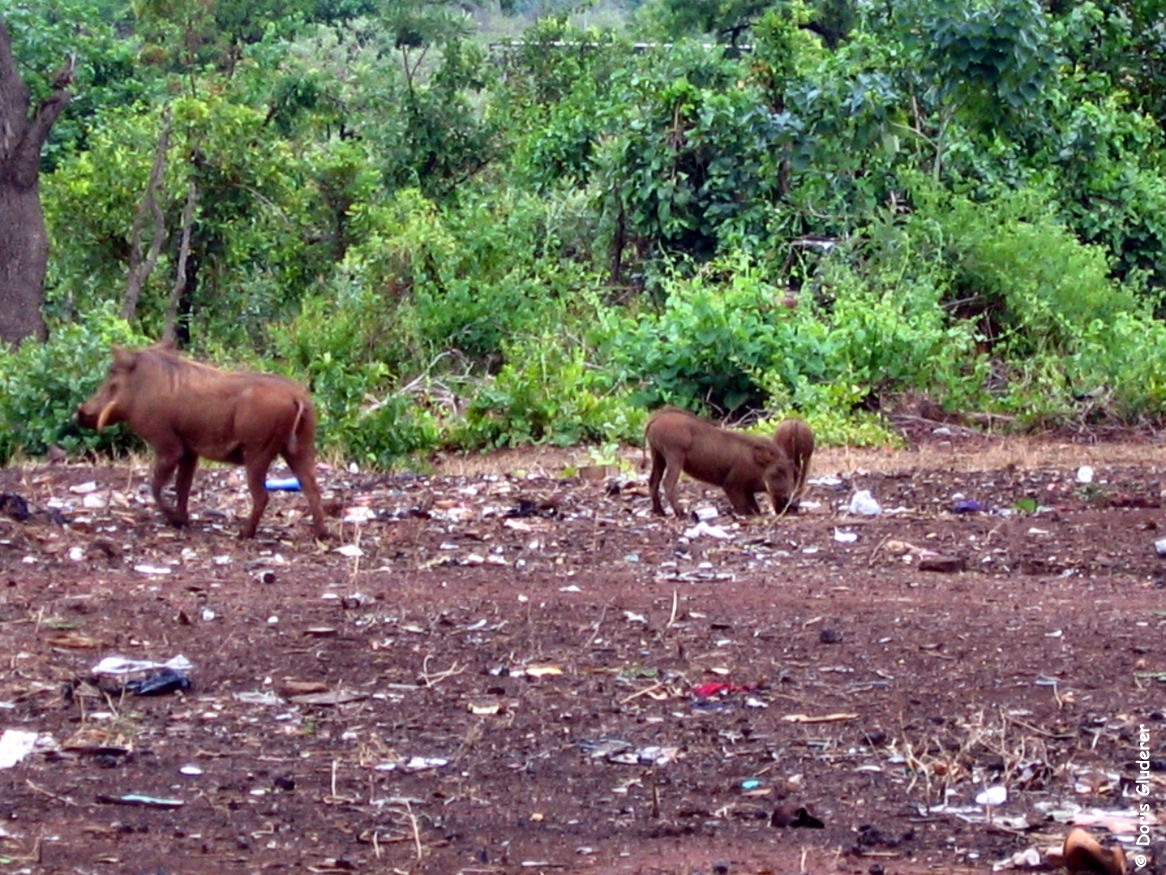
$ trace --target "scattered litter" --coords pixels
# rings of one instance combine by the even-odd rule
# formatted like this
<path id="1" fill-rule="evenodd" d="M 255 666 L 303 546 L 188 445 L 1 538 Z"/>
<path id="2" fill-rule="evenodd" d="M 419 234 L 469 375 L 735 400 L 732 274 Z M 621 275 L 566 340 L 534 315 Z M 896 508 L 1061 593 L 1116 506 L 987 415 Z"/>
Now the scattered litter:
<path id="1" fill-rule="evenodd" d="M 171 574 L 173 569 L 168 566 L 162 566 L 146 564 L 134 565 L 134 570 L 140 574 L 158 576 L 167 575 Z"/>
<path id="2" fill-rule="evenodd" d="M 833 537 L 836 542 L 841 543 L 855 543 L 858 539 L 858 534 L 854 532 L 845 532 L 835 527 Z"/>
<path id="3" fill-rule="evenodd" d="M 185 776 L 191 777 L 195 777 L 203 775 L 203 769 L 193 764 L 189 764 L 181 767 L 180 766 L 179 773 Z"/>
<path id="4" fill-rule="evenodd" d="M 785 806 L 775 809 L 771 816 L 770 821 L 771 826 L 782 828 L 802 828 L 823 829 L 825 825 L 824 821 L 814 815 L 804 806 L 799 806 L 795 808 L 791 806 Z"/>
<path id="5" fill-rule="evenodd" d="M 448 765 L 449 759 L 442 757 L 413 756 L 409 758 L 379 763 L 372 768 L 376 771 L 394 771 L 399 770 L 409 772 L 416 772 L 437 769 Z"/>
<path id="6" fill-rule="evenodd" d="M 966 562 L 965 558 L 932 554 L 920 558 L 918 565 L 919 571 L 930 571 L 944 573 L 958 573 L 966 570 Z"/>
<path id="7" fill-rule="evenodd" d="M 331 691 L 291 696 L 287 700 L 296 704 L 323 706 L 336 706 L 364 700 L 368 698 L 368 694 L 359 692 L 338 690 L 339 691 Z"/>
<path id="8" fill-rule="evenodd" d="M 869 490 L 858 490 L 851 498 L 847 508 L 849 513 L 858 515 L 875 516 L 882 514 L 882 509 L 879 503 L 871 494 Z"/>
<path id="9" fill-rule="evenodd" d="M 554 665 L 535 665 L 517 669 L 511 671 L 511 676 L 521 676 L 523 675 L 534 678 L 562 675 L 563 671 L 561 667 Z"/>
<path id="10" fill-rule="evenodd" d="M 178 655 L 162 663 L 146 660 L 131 659 L 115 655 L 106 657 L 101 660 L 89 670 L 92 675 L 126 675 L 165 668 L 183 672 L 193 670 L 193 664 L 184 655 Z"/>
<path id="11" fill-rule="evenodd" d="M 721 526 L 710 525 L 702 520 L 694 526 L 685 530 L 682 536 L 690 540 L 698 537 L 705 536 L 723 540 L 731 539 L 735 536 Z"/>
<path id="12" fill-rule="evenodd" d="M 162 695 L 181 690 L 189 690 L 193 684 L 188 675 L 194 666 L 184 655 L 178 655 L 165 662 L 131 659 L 120 656 L 106 656 L 90 669 L 90 679 L 101 689 L 107 692 L 118 692 L 123 691 L 143 696 Z"/>
<path id="13" fill-rule="evenodd" d="M 357 544 L 346 544 L 338 547 L 333 551 L 348 558 L 358 558 L 364 555 L 362 550 Z"/>
<path id="14" fill-rule="evenodd" d="M 1032 869 L 1043 868 L 1042 856 L 1039 850 L 1033 846 L 1024 850 L 1016 852 L 1009 857 L 995 863 L 992 868 L 994 872 L 1011 869 Z"/>
<path id="15" fill-rule="evenodd" d="M 784 715 L 781 719 L 785 722 L 804 724 L 839 722 L 848 721 L 858 719 L 859 715 L 856 713 L 842 712 L 837 712 L 821 715 L 808 715 L 803 713 L 799 713 Z"/>
<path id="16" fill-rule="evenodd" d="M 282 700 L 275 692 L 269 691 L 243 691 L 232 694 L 236 701 L 247 704 L 270 705 L 274 706 L 283 704 Z"/>
<path id="17" fill-rule="evenodd" d="M 162 668 L 151 672 L 145 677 L 125 682 L 125 689 L 130 692 L 142 696 L 163 695 L 180 690 L 189 690 L 193 684 L 187 675 L 169 668 Z"/>
<path id="18" fill-rule="evenodd" d="M 625 765 L 665 765 L 674 761 L 679 756 L 680 748 L 673 746 L 649 745 L 636 748 L 631 742 L 611 738 L 582 742 L 579 747 L 593 759 L 603 759 L 614 764 Z"/>
<path id="19" fill-rule="evenodd" d="M 286 478 L 274 478 L 266 480 L 266 489 L 269 491 L 300 491 L 301 487 L 298 478 L 294 477 L 288 477 Z"/>
<path id="20" fill-rule="evenodd" d="M 15 729 L 5 729 L 0 738 L 0 769 L 10 768 L 20 762 L 32 752 L 35 748 L 38 736 L 36 732 L 32 731 Z"/>
<path id="21" fill-rule="evenodd" d="M 350 524 L 356 524 L 369 522 L 377 519 L 378 515 L 376 511 L 366 506 L 354 506 L 345 509 L 342 522 Z"/>
<path id="22" fill-rule="evenodd" d="M 1091 484 L 1094 479 L 1094 469 L 1088 465 L 1082 465 L 1077 469 L 1076 476 L 1076 482 L 1080 484 Z"/>
<path id="23" fill-rule="evenodd" d="M 695 522 L 706 522 L 718 516 L 718 511 L 716 507 L 710 506 L 702 506 L 693 510 L 691 514 Z"/>
<path id="24" fill-rule="evenodd" d="M 305 628 L 304 635 L 311 637 L 323 638 L 330 637 L 334 637 L 338 635 L 339 631 L 336 627 L 328 626 L 314 626 Z"/>
<path id="25" fill-rule="evenodd" d="M 731 682 L 714 681 L 700 684 L 692 688 L 692 694 L 696 697 L 705 699 L 720 696 L 726 696 L 741 692 L 753 692 L 757 689 L 756 685 L 746 684 L 739 684 Z"/>
<path id="26" fill-rule="evenodd" d="M 89 481 L 74 485 L 69 487 L 69 491 L 74 494 L 82 495 L 94 492 L 98 489 L 98 484 L 94 481 Z"/>
<path id="27" fill-rule="evenodd" d="M 828 488 L 837 488 L 842 486 L 843 482 L 839 477 L 828 475 L 810 478 L 807 482 L 812 485 Z"/>
<path id="28" fill-rule="evenodd" d="M 1154 542 L 1154 547 L 1156 552 L 1159 557 L 1166 557 L 1166 538 L 1159 539 Z"/>
<path id="29" fill-rule="evenodd" d="M 1047 811 L 1047 816 L 1054 821 L 1084 827 L 1095 826 L 1106 830 L 1113 834 L 1136 834 L 1141 824 L 1157 825 L 1159 821 L 1154 812 L 1140 812 L 1135 809 L 1104 810 L 1094 809 L 1086 810 L 1071 803 L 1061 803 L 1059 807 Z"/>
<path id="30" fill-rule="evenodd" d="M 163 797 L 153 797 L 137 794 L 127 794 L 120 796 L 112 796 L 101 794 L 96 797 L 97 803 L 169 809 L 181 808 L 184 804 L 183 800 Z"/>
<path id="31" fill-rule="evenodd" d="M 952 508 L 953 512 L 959 514 L 977 513 L 985 510 L 984 506 L 978 501 L 974 499 L 963 499 L 955 502 Z"/>
<path id="32" fill-rule="evenodd" d="M 1003 804 L 1007 801 L 1008 795 L 1007 788 L 1001 784 L 986 788 L 975 797 L 975 801 L 977 805 L 989 807 L 998 806 Z"/>

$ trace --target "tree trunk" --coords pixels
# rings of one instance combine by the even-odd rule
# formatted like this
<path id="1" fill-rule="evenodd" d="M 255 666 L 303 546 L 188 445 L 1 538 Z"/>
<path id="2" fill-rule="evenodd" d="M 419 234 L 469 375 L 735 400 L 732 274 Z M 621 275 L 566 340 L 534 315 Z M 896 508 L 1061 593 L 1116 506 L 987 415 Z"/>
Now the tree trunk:
<path id="1" fill-rule="evenodd" d="M 31 113 L 29 90 L 16 66 L 11 49 L 11 38 L 5 23 L 0 20 L 0 342 L 13 347 L 27 338 L 45 339 L 46 331 L 43 317 L 44 283 L 48 254 L 48 242 L 39 190 L 39 176 L 41 152 L 51 127 L 70 98 L 69 86 L 72 79 L 72 63 L 67 64 L 54 80 L 52 93 Z"/>

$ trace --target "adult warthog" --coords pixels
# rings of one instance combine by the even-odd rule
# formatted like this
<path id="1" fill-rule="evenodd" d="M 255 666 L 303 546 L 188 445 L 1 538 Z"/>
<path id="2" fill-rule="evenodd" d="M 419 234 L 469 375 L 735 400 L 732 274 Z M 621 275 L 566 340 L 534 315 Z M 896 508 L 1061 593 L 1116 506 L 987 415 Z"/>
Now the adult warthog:
<path id="1" fill-rule="evenodd" d="M 735 513 L 752 516 L 761 512 L 754 494 L 762 491 L 768 494 L 777 514 L 783 513 L 792 499 L 796 486 L 794 466 L 783 450 L 774 441 L 741 432 L 722 429 L 686 411 L 669 408 L 653 414 L 646 427 L 645 437 L 652 464 L 649 482 L 653 511 L 658 514 L 665 514 L 659 492 L 661 484 L 676 515 L 682 517 L 683 511 L 677 497 L 677 482 L 682 471 L 695 479 L 722 487 Z"/>
<path id="2" fill-rule="evenodd" d="M 152 472 L 151 489 L 158 506 L 171 524 L 182 527 L 188 520 L 188 498 L 199 457 L 244 466 L 253 505 L 240 533 L 241 538 L 252 538 L 268 501 L 265 476 L 274 458 L 280 454 L 297 477 L 312 514 L 314 532 L 319 538 L 327 535 L 320 493 L 315 474 L 315 412 L 307 391 L 297 383 L 281 376 L 250 372 L 228 372 L 181 357 L 170 345 L 156 344 L 136 351 L 113 346 L 111 367 L 101 387 L 76 410 L 79 425 L 99 430 L 123 421 L 154 449 L 156 456 Z M 173 476 L 177 503 L 170 505 L 161 492 Z"/>

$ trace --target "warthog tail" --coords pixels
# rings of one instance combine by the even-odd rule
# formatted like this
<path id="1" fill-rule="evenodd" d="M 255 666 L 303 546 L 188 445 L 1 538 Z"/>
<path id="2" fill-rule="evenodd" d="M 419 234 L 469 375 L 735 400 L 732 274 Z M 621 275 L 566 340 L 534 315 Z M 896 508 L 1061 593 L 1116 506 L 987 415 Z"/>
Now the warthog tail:
<path id="1" fill-rule="evenodd" d="M 304 415 L 305 405 L 301 400 L 295 399 L 296 411 L 296 415 L 291 428 L 287 443 L 287 451 L 292 454 L 297 453 L 298 443 L 298 433 L 300 425 Z"/>

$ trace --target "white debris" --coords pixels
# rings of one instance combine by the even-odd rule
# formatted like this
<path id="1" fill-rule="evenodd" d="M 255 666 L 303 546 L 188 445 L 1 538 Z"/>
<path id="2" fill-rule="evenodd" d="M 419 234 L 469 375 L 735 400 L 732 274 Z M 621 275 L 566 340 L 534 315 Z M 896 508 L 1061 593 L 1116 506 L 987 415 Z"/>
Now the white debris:
<path id="1" fill-rule="evenodd" d="M 1002 785 L 997 785 L 987 788 L 975 797 L 975 801 L 977 805 L 988 806 L 998 806 L 1007 801 L 1008 795 L 1006 787 Z"/>
<path id="2" fill-rule="evenodd" d="M 38 734 L 33 731 L 14 729 L 6 729 L 0 737 L 0 768 L 10 768 L 20 762 L 32 752 L 36 745 Z"/>
<path id="3" fill-rule="evenodd" d="M 732 539 L 734 536 L 721 526 L 710 525 L 702 520 L 694 526 L 689 528 L 684 531 L 683 536 L 689 539 L 693 539 L 701 536 L 705 536 L 723 540 Z"/>
<path id="4" fill-rule="evenodd" d="M 882 509 L 879 503 L 871 494 L 869 490 L 858 490 L 851 498 L 847 508 L 850 513 L 858 515 L 875 516 L 882 513 Z"/>

